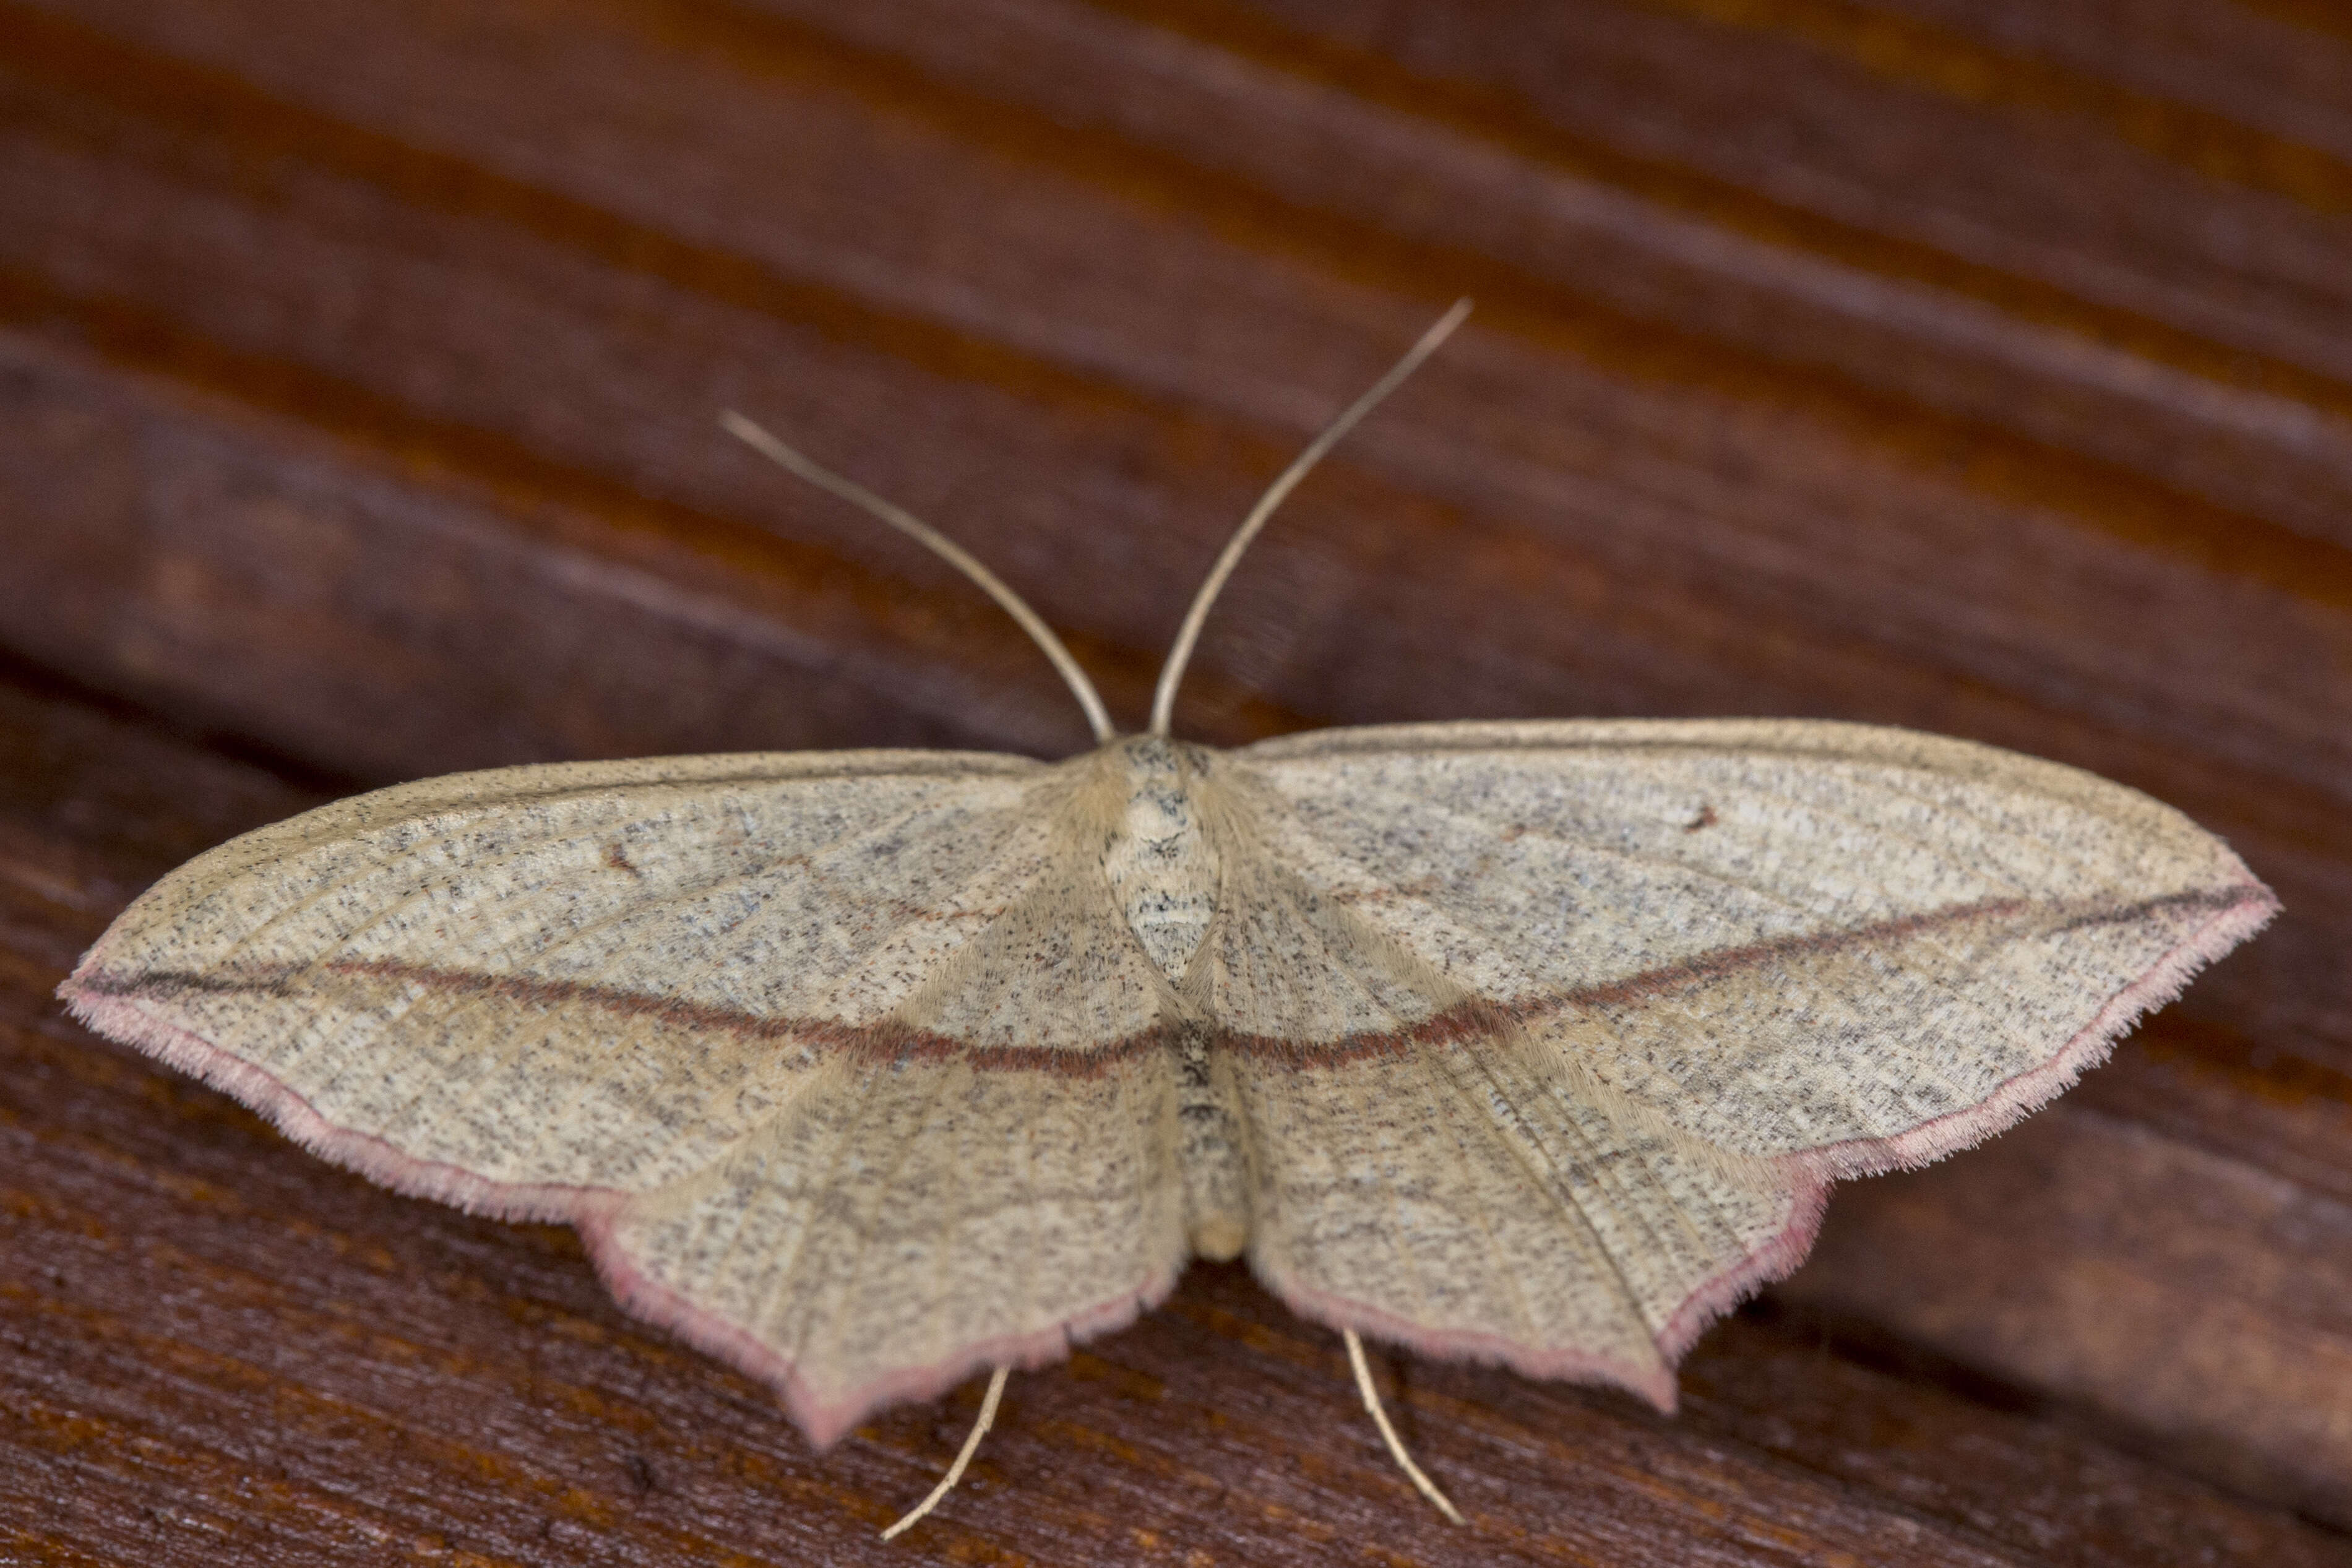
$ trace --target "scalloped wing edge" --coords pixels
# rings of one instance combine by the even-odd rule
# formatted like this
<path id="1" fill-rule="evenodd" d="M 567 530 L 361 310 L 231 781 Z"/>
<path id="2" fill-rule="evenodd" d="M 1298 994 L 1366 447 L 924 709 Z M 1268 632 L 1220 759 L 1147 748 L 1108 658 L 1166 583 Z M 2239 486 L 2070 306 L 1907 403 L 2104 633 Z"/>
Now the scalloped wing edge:
<path id="1" fill-rule="evenodd" d="M 1673 1415 L 1679 1400 L 1673 1365 L 1717 1319 L 1762 1286 L 1792 1272 L 1810 1251 L 1822 1223 L 1830 1184 L 1813 1181 L 1790 1190 L 1790 1214 L 1782 1227 L 1761 1245 L 1710 1277 L 1689 1294 L 1655 1335 L 1662 1360 L 1646 1365 L 1564 1347 L 1528 1346 L 1502 1336 L 1430 1330 L 1358 1301 L 1287 1283 L 1260 1268 L 1259 1278 L 1292 1311 L 1310 1321 L 1397 1343 L 1433 1359 L 1496 1364 L 1534 1378 L 1611 1384 L 1629 1390 L 1664 1415 Z"/>
<path id="2" fill-rule="evenodd" d="M 1561 1347 L 1529 1346 L 1499 1336 L 1433 1331 L 1360 1302 L 1286 1282 L 1271 1270 L 1254 1268 L 1265 1286 L 1302 1318 L 1396 1343 L 1433 1359 L 1498 1364 L 1529 1377 L 1612 1384 L 1628 1390 L 1667 1415 L 1679 1400 L 1673 1368 L 1713 1323 L 1764 1286 L 1790 1275 L 1805 1260 L 1817 1238 L 1832 1186 L 1837 1180 L 1922 1167 L 1997 1134 L 2057 1097 L 2110 1055 L 2116 1041 L 2146 1014 L 2173 1000 L 2200 970 L 2259 931 L 2282 908 L 2266 886 L 2249 881 L 2244 900 L 2222 910 L 2116 994 L 2095 1017 L 2046 1061 L 2003 1082 L 1983 1100 L 1889 1138 L 1853 1141 L 1782 1157 L 1770 1164 L 1792 1177 L 1790 1217 L 1779 1232 L 1692 1289 L 1654 1334 L 1662 1364 L 1644 1365 Z"/>
<path id="3" fill-rule="evenodd" d="M 81 989 L 88 961 L 58 989 L 73 1017 L 100 1035 L 128 1044 L 249 1106 L 304 1149 L 403 1194 L 429 1198 L 496 1219 L 569 1222 L 581 1233 L 601 1278 L 623 1308 L 773 1388 L 789 1415 L 818 1447 L 828 1447 L 879 1406 L 936 1397 L 982 1370 L 1005 1364 L 1029 1370 L 1064 1359 L 1076 1343 L 1125 1327 L 1171 1293 L 1183 1264 L 1040 1331 L 977 1342 L 934 1363 L 901 1369 L 833 1398 L 818 1394 L 786 1361 L 735 1324 L 641 1273 L 614 1235 L 629 1195 L 613 1188 L 499 1183 L 447 1163 L 414 1159 L 378 1137 L 335 1125 L 282 1080 L 181 1027 L 152 1016 L 131 999 Z M 1712 1323 L 1763 1285 L 1791 1273 L 1811 1250 L 1832 1181 L 1925 1165 L 2000 1132 L 2072 1087 L 2141 1016 L 2175 998 L 2198 972 L 2263 928 L 2281 908 L 2267 888 L 2249 882 L 2244 900 L 2221 911 L 2120 991 L 2049 1060 L 2006 1081 L 1982 1101 L 1889 1138 L 1853 1141 L 1787 1156 L 1775 1163 L 1796 1177 L 1790 1222 L 1764 1244 L 1694 1289 L 1655 1334 L 1664 1365 L 1643 1366 L 1564 1348 L 1530 1347 L 1496 1336 L 1435 1331 L 1361 1303 L 1297 1286 L 1255 1268 L 1268 1289 L 1302 1318 L 1403 1345 L 1434 1359 L 1493 1363 L 1533 1377 L 1619 1384 L 1669 1415 L 1677 1403 L 1673 1367 Z"/>
<path id="4" fill-rule="evenodd" d="M 242 1102 L 309 1152 L 405 1196 L 425 1198 L 498 1220 L 566 1223 L 578 1230 L 600 1278 L 623 1309 L 772 1388 L 787 1414 L 817 1448 L 826 1448 L 879 1407 L 935 1398 L 977 1373 L 1002 1365 L 1031 1371 L 1066 1358 L 1076 1344 L 1125 1327 L 1167 1298 L 1182 1270 L 1183 1263 L 1038 1331 L 974 1342 L 935 1363 L 901 1369 L 839 1394 L 820 1394 L 788 1361 L 724 1316 L 696 1307 L 687 1297 L 643 1274 L 614 1234 L 632 1194 L 613 1188 L 500 1183 L 451 1164 L 410 1157 L 382 1138 L 336 1125 L 284 1081 L 194 1033 L 145 1012 L 134 999 L 82 990 L 75 982 L 89 968 L 88 962 L 57 991 L 73 1018 L 106 1038 L 121 1042 Z"/>
<path id="5" fill-rule="evenodd" d="M 1923 1167 L 1997 1134 L 2071 1089 L 2087 1070 L 2106 1060 L 2116 1043 L 2141 1017 L 2177 998 L 2200 971 L 2260 931 L 2283 907 L 2267 887 L 2251 879 L 2242 886 L 2242 898 L 2224 908 L 2110 997 L 2099 1012 L 2047 1060 L 2002 1082 L 1986 1099 L 1887 1138 L 1851 1140 L 1784 1155 L 1774 1163 L 1814 1179 L 1837 1180 Z"/>

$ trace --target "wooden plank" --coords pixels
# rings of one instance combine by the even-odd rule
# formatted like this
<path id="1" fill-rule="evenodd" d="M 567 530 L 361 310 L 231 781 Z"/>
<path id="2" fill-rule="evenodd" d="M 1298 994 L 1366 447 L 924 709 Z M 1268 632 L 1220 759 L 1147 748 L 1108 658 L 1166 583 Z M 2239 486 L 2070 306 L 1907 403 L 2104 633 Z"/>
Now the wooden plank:
<path id="1" fill-rule="evenodd" d="M 1828 1303 L 1970 1365 L 1995 1368 L 2012 1382 L 2095 1407 L 2137 1434 L 2161 1433 L 2166 1452 L 2197 1454 L 2201 1470 L 2332 1520 L 2352 1519 L 2352 1436 L 2342 1416 L 2352 1405 L 2352 1202 L 2100 1110 L 2070 1102 L 2014 1131 L 1966 1163 L 1869 1184 L 1840 1205 L 1809 1267 L 1782 1289 L 1795 1299 Z M 2337 1150 L 2348 1121 L 2340 1103 L 2333 1110 Z"/>
<path id="2" fill-rule="evenodd" d="M 1413 1443 L 1475 1515 L 1482 1561 L 2311 1563 L 2352 1560 L 2343 1257 L 2352 1217 L 2352 539 L 2351 138 L 2345 36 L 2303 8 L 1764 0 L 1356 7 L 1298 0 L 752 2 L 0 2 L 0 642 L 18 663 L 0 692 L 0 1552 L 43 1561 L 1456 1561 L 1464 1546 L 1386 1468 L 1335 1352 L 1231 1268 L 1196 1270 L 1167 1310 L 1015 1390 L 966 1491 L 899 1549 L 870 1538 L 953 1451 L 974 1395 L 888 1415 L 814 1457 L 754 1386 L 615 1312 L 564 1231 L 477 1222 L 330 1172 L 223 1101 L 66 1026 L 46 996 L 79 948 L 144 880 L 227 833 L 362 784 L 529 758 L 889 742 L 1067 751 L 1084 731 L 1043 662 L 965 586 L 864 521 L 783 483 L 712 426 L 734 405 L 946 523 L 1038 600 L 1132 722 L 1193 576 L 1255 489 L 1455 290 L 1481 298 L 1472 328 L 1297 497 L 1214 619 L 1183 722 L 1220 742 L 1318 723 L 1507 713 L 1795 712 L 1920 724 L 2079 762 L 2164 795 L 2231 837 L 2290 910 L 2056 1111 L 1982 1152 L 1842 1196 L 1817 1262 L 1701 1346 L 1679 1417 L 1486 1371 L 1391 1363 Z"/>
<path id="3" fill-rule="evenodd" d="M 0 1021 L 9 1160 L 0 1285 L 10 1467 L 0 1514 L 43 1551 L 69 1544 L 93 1561 L 311 1560 L 407 1551 L 490 1562 L 920 1561 L 932 1554 L 1029 1561 L 1317 1562 L 1377 1541 L 1390 1562 L 1448 1562 L 1459 1543 L 1404 1490 L 1357 1421 L 1333 1336 L 1293 1321 L 1234 1268 L 1196 1270 L 1172 1305 L 1055 1372 L 1022 1379 L 968 1494 L 938 1533 L 892 1552 L 869 1533 L 959 1440 L 971 1396 L 881 1418 L 826 1456 L 811 1456 L 754 1384 L 632 1323 L 610 1304 L 565 1231 L 480 1222 L 323 1168 L 222 1099 L 71 1028 L 41 1001 L 61 965 L 131 889 L 196 844 L 316 799 L 310 789 L 55 695 L 0 685 L 0 754 L 12 763 L 0 800 L 0 889 L 11 900 Z M 2054 1560 L 2124 1563 L 2256 1551 L 2292 1564 L 2341 1560 L 2330 1541 L 2041 1415 L 2001 1410 L 1827 1352 L 1811 1323 L 1760 1315 L 1733 1324 L 1693 1363 L 1691 1410 L 1669 1421 L 1614 1395 L 1530 1384 L 1491 1370 L 1408 1366 L 1402 1394 L 1413 1438 L 1475 1513 L 1493 1561 L 2005 1563 Z M 2133 1506 L 2084 1510 L 2084 1489 Z"/>

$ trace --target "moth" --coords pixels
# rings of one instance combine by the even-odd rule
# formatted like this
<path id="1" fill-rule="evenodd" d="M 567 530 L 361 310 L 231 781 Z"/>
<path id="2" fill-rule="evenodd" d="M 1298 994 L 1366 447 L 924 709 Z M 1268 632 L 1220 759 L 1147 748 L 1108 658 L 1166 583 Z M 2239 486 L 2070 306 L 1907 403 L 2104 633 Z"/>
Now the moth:
<path id="1" fill-rule="evenodd" d="M 377 790 L 243 836 L 165 877 L 116 921 L 60 990 L 77 1018 L 241 1099 L 310 1149 L 394 1187 L 494 1215 L 572 1223 L 625 1306 L 767 1382 L 819 1445 L 888 1402 L 924 1399 L 992 1369 L 982 1421 L 927 1510 L 962 1470 L 1012 1369 L 1046 1364 L 1160 1302 L 1192 1258 L 1241 1258 L 1296 1312 L 1339 1330 L 1381 1435 L 1424 1493 L 1454 1510 L 1399 1446 L 1372 1390 L 1359 1335 L 1545 1377 L 1611 1382 L 1671 1410 L 1675 1363 L 1713 1318 L 1806 1255 L 1832 1179 L 1923 1163 L 1990 1135 L 2068 1087 L 2135 1019 L 2272 918 L 2277 902 L 2225 845 L 2158 801 L 2080 771 L 1954 738 L 1817 721 L 1543 721 L 1330 728 L 1222 751 L 1172 735 L 1176 688 L 1218 591 L 1281 497 L 1461 320 L 1465 301 L 1300 455 L 1236 532 L 1190 607 L 1141 735 L 1121 736 L 1069 651 L 1026 604 L 950 541 L 737 417 L 730 426 L 782 464 L 940 551 L 1006 606 L 1066 677 L 1100 743 L 1068 760 L 919 750 L 723 755 L 498 768 Z"/>

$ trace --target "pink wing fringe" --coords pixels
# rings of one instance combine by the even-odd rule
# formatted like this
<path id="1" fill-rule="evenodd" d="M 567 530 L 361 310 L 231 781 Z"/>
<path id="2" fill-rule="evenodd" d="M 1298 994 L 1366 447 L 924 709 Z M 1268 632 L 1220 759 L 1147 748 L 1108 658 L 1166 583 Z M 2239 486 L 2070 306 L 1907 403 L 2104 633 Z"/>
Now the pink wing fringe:
<path id="1" fill-rule="evenodd" d="M 1527 1346 L 1495 1336 L 1433 1331 L 1369 1306 L 1268 1276 L 1265 1283 L 1294 1312 L 1310 1320 L 1401 1343 L 1427 1357 L 1498 1363 L 1528 1376 L 1614 1384 L 1635 1393 L 1664 1414 L 1673 1414 L 1678 1399 L 1672 1368 L 1715 1321 L 1766 1284 L 1792 1273 L 1811 1251 L 1821 1226 L 1830 1186 L 1837 1179 L 1921 1167 L 1996 1134 L 2061 1094 L 2110 1054 L 2116 1042 L 2139 1017 L 2176 998 L 2199 971 L 2255 933 L 2280 911 L 2277 899 L 2262 883 L 2248 882 L 2242 899 L 2216 915 L 2110 998 L 2098 1014 L 2048 1060 L 2002 1083 L 1984 1100 L 1886 1139 L 1856 1140 L 1802 1152 L 1776 1162 L 1794 1177 L 1788 1222 L 1761 1246 L 1701 1283 L 1654 1333 L 1664 1365 L 1647 1366 L 1570 1350 Z"/>
<path id="2" fill-rule="evenodd" d="M 1935 1119 L 1894 1137 L 1827 1145 L 1790 1157 L 1792 1166 L 1834 1180 L 1922 1167 L 2000 1132 L 2071 1088 L 2086 1070 L 2105 1061 L 2116 1041 L 2143 1016 L 2174 1000 L 2200 970 L 2256 933 L 2278 913 L 2282 905 L 2264 885 L 2249 881 L 2241 900 L 2222 910 L 2111 998 L 2098 1015 L 2047 1061 L 2004 1082 L 1983 1102 Z"/>
<path id="3" fill-rule="evenodd" d="M 641 1273 L 614 1234 L 629 1194 L 605 1187 L 499 1183 L 447 1163 L 413 1159 L 380 1138 L 335 1126 L 283 1081 L 192 1033 L 144 1013 L 133 1000 L 84 991 L 69 978 L 58 990 L 75 1018 L 107 1037 L 121 1041 L 242 1101 L 310 1152 L 403 1194 L 428 1198 L 492 1218 L 569 1223 L 579 1231 L 604 1281 L 624 1308 L 773 1388 L 792 1418 L 819 1448 L 828 1447 L 879 1405 L 935 1398 L 978 1372 L 1000 1365 L 1031 1369 L 1060 1361 L 1080 1341 L 1119 1330 L 1166 1298 L 1175 1285 L 1179 1269 L 1085 1309 L 1045 1331 L 975 1342 L 939 1363 L 899 1370 L 828 1400 L 798 1375 L 793 1364 L 736 1326 Z M 75 977 L 91 969 L 95 951 Z"/>
<path id="4" fill-rule="evenodd" d="M 498 1219 L 583 1223 L 615 1209 L 626 1195 L 609 1189 L 583 1186 L 507 1184 L 488 1180 L 456 1165 L 411 1158 L 380 1138 L 335 1126 L 283 1081 L 185 1029 L 150 1016 L 132 999 L 81 990 L 76 983 L 92 965 L 88 960 L 58 990 L 72 1016 L 100 1035 L 125 1043 L 238 1100 L 307 1150 L 404 1194 L 425 1197 Z"/>
<path id="5" fill-rule="evenodd" d="M 135 1000 L 85 990 L 77 983 L 96 968 L 103 940 L 58 992 L 78 1021 L 240 1100 L 306 1149 L 393 1190 L 497 1218 L 571 1223 L 581 1234 L 601 1276 L 624 1308 L 774 1388 L 788 1413 L 818 1447 L 828 1447 L 879 1405 L 937 1397 L 984 1368 L 1042 1366 L 1062 1359 L 1076 1343 L 1123 1328 L 1170 1294 L 1181 1268 L 1093 1305 L 1043 1331 L 973 1342 L 938 1363 L 899 1370 L 830 1399 L 819 1395 L 786 1361 L 739 1327 L 640 1273 L 614 1234 L 629 1194 L 604 1187 L 496 1183 L 453 1165 L 412 1158 L 381 1139 L 334 1125 L 285 1082 L 188 1031 L 145 1013 Z M 2250 883 L 2245 900 L 2222 911 L 2121 991 L 2049 1060 L 2005 1082 L 1983 1101 L 1887 1139 L 1853 1141 L 1789 1156 L 1781 1163 L 1794 1178 L 1787 1224 L 1761 1246 L 1698 1286 L 1655 1331 L 1662 1364 L 1643 1366 L 1564 1348 L 1529 1347 L 1495 1336 L 1434 1331 L 1356 1301 L 1315 1291 L 1259 1270 L 1272 1290 L 1303 1318 L 1405 1345 L 1431 1358 L 1498 1363 L 1528 1376 L 1618 1384 L 1669 1414 L 1677 1401 L 1672 1367 L 1716 1319 L 1763 1285 L 1792 1272 L 1812 1247 L 1832 1180 L 1923 1165 L 1998 1132 L 2069 1088 L 2143 1014 L 2173 999 L 2198 971 L 2266 924 L 2280 907 L 2265 888 Z"/>

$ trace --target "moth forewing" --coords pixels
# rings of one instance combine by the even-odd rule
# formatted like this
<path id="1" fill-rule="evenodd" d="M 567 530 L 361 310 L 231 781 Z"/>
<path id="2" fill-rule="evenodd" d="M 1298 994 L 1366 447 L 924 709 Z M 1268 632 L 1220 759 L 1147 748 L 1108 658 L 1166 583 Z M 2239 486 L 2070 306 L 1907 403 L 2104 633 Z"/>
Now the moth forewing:
<path id="1" fill-rule="evenodd" d="M 2277 903 L 2227 847 L 2172 808 L 2092 774 L 1973 743 L 1851 723 L 1605 721 L 1412 726 L 1290 736 L 1239 752 L 1290 809 L 1267 816 L 1299 873 L 1354 900 L 1360 918 L 1433 953 L 1462 983 L 1625 1097 L 1723 1149 L 1835 1174 L 1921 1161 L 1983 1137 L 2072 1081 L 2137 1015 L 2269 920 Z"/>
<path id="2" fill-rule="evenodd" d="M 1357 1336 L 1625 1386 L 1670 1409 L 1674 1363 L 1716 1314 L 1804 1257 L 1832 1176 L 1930 1159 L 1995 1131 L 2073 1081 L 2138 1016 L 2272 917 L 2277 902 L 2225 846 L 2167 806 L 2087 773 L 1979 745 L 1882 728 L 1796 721 L 1605 721 L 1417 725 L 1315 731 L 1221 752 L 1170 738 L 1178 684 L 1220 587 L 1282 493 L 1463 317 L 1458 305 L 1270 486 L 1194 596 L 1156 689 L 1150 734 L 1123 741 L 1066 645 L 1018 595 L 938 531 L 733 415 L 729 426 L 781 463 L 948 558 L 1009 610 L 1072 689 L 1101 745 L 1057 765 L 979 752 L 864 752 L 551 764 L 469 773 L 375 792 L 244 836 L 166 877 L 117 920 L 60 989 L 76 1016 L 254 1105 L 305 1145 L 403 1191 L 577 1225 L 623 1303 L 770 1383 L 820 1444 L 887 1402 L 931 1396 L 982 1368 L 997 1374 L 950 1483 L 994 1415 L 1006 1368 L 1043 1364 L 1155 1304 L 1191 1257 L 1239 1254 L 1297 1310 L 1339 1328 L 1383 1439 L 1424 1493 L 1458 1518 L 1387 1423 Z"/>

